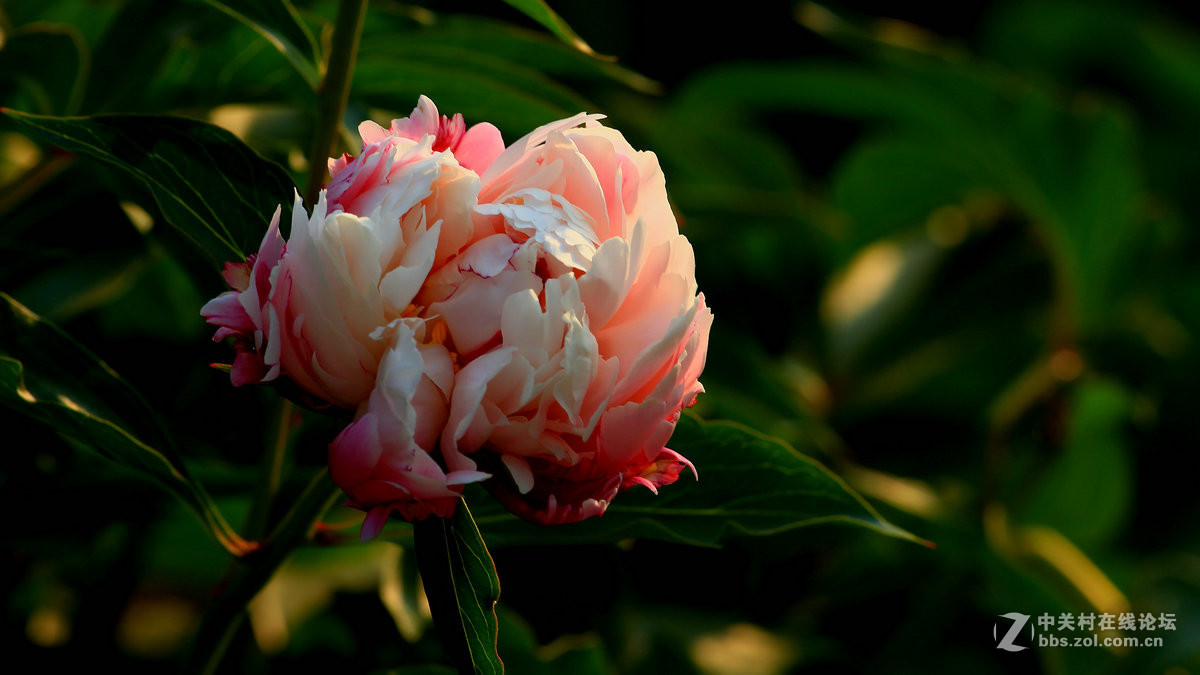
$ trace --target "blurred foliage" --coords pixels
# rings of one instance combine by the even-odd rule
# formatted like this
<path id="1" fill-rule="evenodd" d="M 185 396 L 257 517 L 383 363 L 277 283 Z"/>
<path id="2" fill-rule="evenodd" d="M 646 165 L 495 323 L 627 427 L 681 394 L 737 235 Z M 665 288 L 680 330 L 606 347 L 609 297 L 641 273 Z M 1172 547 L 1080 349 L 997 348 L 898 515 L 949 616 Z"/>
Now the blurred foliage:
<path id="1" fill-rule="evenodd" d="M 700 286 L 717 315 L 698 411 L 779 438 L 829 466 L 894 523 L 936 544 L 932 549 L 850 528 L 783 531 L 769 538 L 734 537 L 715 549 L 645 538 L 563 545 L 496 529 L 492 552 L 501 581 L 500 652 L 512 673 L 675 673 L 906 672 L 1185 673 L 1200 670 L 1200 509 L 1185 454 L 1195 448 L 1200 300 L 1200 190 L 1200 35 L 1194 10 L 1163 5 L 1012 0 L 935 9 L 862 3 L 758 2 L 716 11 L 685 3 L 552 2 L 466 3 L 371 2 L 343 134 L 351 151 L 357 121 L 404 115 L 424 93 L 446 111 L 497 124 L 509 142 L 544 122 L 582 110 L 601 112 L 636 145 L 658 153 L 684 232 L 695 245 Z M 55 148 L 12 116 L 0 119 L 0 290 L 13 297 L 2 323 L 4 398 L 3 508 L 13 515 L 3 549 L 4 635 L 14 660 L 54 672 L 104 663 L 125 672 L 161 672 L 179 661 L 230 558 L 185 509 L 222 514 L 240 526 L 260 454 L 275 432 L 276 396 L 265 389 L 235 388 L 207 363 L 228 360 L 227 348 L 208 342 L 198 306 L 225 288 L 209 260 L 170 226 L 160 167 L 138 178 Z M 0 106 L 34 115 L 169 114 L 216 123 L 280 167 L 250 173 L 283 189 L 305 173 L 314 81 L 328 44 L 334 2 L 156 2 L 152 0 L 10 0 L 0 5 Z M 361 514 L 336 507 L 316 542 L 292 555 L 255 600 L 226 662 L 230 671 L 448 672 L 429 622 L 403 527 L 384 543 L 352 544 Z M 1173 612 L 1179 620 L 1158 648 L 996 650 L 1000 613 Z M 18 413 L 26 406 L 63 431 L 78 427 L 111 454 L 145 445 L 178 469 L 178 499 Z M 300 494 L 323 459 L 335 422 L 308 414 L 291 437 L 297 465 L 284 478 L 279 503 Z M 237 247 L 253 246 L 272 205 L 208 228 Z M 68 341 L 57 362 L 14 354 L 41 341 Z M 22 333 L 22 305 L 64 329 Z M 748 494 L 771 484 L 753 474 L 736 479 Z M 737 489 L 697 461 L 702 482 Z M 150 143 L 162 134 L 135 125 L 122 130 Z M 106 420 L 129 425 L 137 434 L 108 434 Z M 578 40 L 614 62 L 572 48 Z"/>

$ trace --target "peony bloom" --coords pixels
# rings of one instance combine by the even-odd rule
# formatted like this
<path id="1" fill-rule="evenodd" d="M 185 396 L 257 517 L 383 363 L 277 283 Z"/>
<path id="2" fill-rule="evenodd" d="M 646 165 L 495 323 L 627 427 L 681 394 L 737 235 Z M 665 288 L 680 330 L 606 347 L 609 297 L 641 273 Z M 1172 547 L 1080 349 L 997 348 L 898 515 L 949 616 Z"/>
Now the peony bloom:
<path id="1" fill-rule="evenodd" d="M 220 326 L 212 338 L 217 342 L 227 337 L 234 337 L 235 360 L 231 372 L 231 381 L 235 386 L 275 380 L 281 372 L 278 363 L 279 341 L 268 339 L 270 334 L 278 332 L 278 317 L 269 303 L 272 273 L 284 253 L 285 243 L 279 232 L 281 210 L 277 208 L 258 252 L 249 256 L 244 263 L 229 262 L 224 266 L 223 277 L 232 290 L 224 293 L 205 304 L 200 313 L 208 323 Z"/>
<path id="2" fill-rule="evenodd" d="M 362 153 L 330 161 L 331 180 L 309 215 L 296 198 L 289 241 L 280 238 L 278 211 L 259 252 L 244 263 L 228 264 L 224 275 L 233 290 L 207 303 L 202 314 L 219 328 L 215 338 L 235 337 L 234 384 L 287 377 L 312 396 L 357 413 L 329 448 L 330 476 L 367 515 L 362 537 L 377 535 L 392 512 L 411 519 L 451 515 L 464 485 L 490 476 L 476 469 L 475 460 L 503 471 L 492 492 L 517 515 L 546 524 L 571 522 L 601 514 L 617 493 L 638 484 L 652 490 L 675 481 L 688 460 L 666 447 L 682 409 L 695 403 L 713 315 L 697 290 L 691 244 L 678 232 L 656 156 L 634 150 L 619 132 L 599 125 L 599 116 L 582 114 L 541 127 L 506 149 L 492 125 L 465 126 L 461 116 L 442 117 L 424 96 L 411 116 L 384 128 L 369 121 L 361 124 Z"/>
<path id="3" fill-rule="evenodd" d="M 278 234 L 278 213 L 261 251 L 243 264 L 228 264 L 226 276 L 234 290 L 210 302 L 202 312 L 209 322 L 221 326 L 214 339 L 233 335 L 238 353 L 233 380 L 235 385 L 272 380 L 282 372 L 310 395 L 340 407 L 355 408 L 369 398 L 386 344 L 372 337 L 375 330 L 401 317 L 414 316 L 421 310 L 412 304 L 430 272 L 450 259 L 474 238 L 473 210 L 480 185 L 478 174 L 460 164 L 451 150 L 456 148 L 478 166 L 487 166 L 503 147 L 498 131 L 486 123 L 465 131 L 461 116 L 439 118 L 433 103 L 423 96 L 412 117 L 394 121 L 390 132 L 369 121 L 360 126 L 364 146 L 359 157 L 330 160 L 331 180 L 309 216 L 297 196 L 293 209 L 290 237 L 285 246 Z M 241 276 L 254 276 L 254 287 L 242 283 Z"/>
<path id="4" fill-rule="evenodd" d="M 436 449 L 453 385 L 454 364 L 444 345 L 446 327 L 428 323 L 424 307 L 413 303 L 432 271 L 445 264 L 475 239 L 474 210 L 481 181 L 473 168 L 485 169 L 504 149 L 498 130 L 486 123 L 466 129 L 461 116 L 441 117 L 431 101 L 423 96 L 411 117 L 394 121 L 389 131 L 370 121 L 359 126 L 364 143 L 360 155 L 330 161 L 331 180 L 309 215 L 297 194 L 288 242 L 280 237 L 278 210 L 259 252 L 243 263 L 228 263 L 224 276 L 233 290 L 207 303 L 201 314 L 219 327 L 214 340 L 233 335 L 237 357 L 231 374 L 234 385 L 269 381 L 284 375 L 313 398 L 356 411 L 355 422 L 340 434 L 330 450 L 330 474 L 357 505 L 370 513 L 363 535 L 376 533 L 393 510 L 411 519 L 451 513 L 464 483 L 485 478 L 467 461 L 447 474 L 428 452 Z"/>
<path id="5" fill-rule="evenodd" d="M 430 314 L 442 318 L 463 366 L 455 378 L 441 449 L 450 470 L 475 468 L 466 454 L 505 467 L 510 479 L 492 484 L 493 493 L 518 515 L 545 524 L 571 522 L 601 514 L 619 491 L 639 484 L 652 490 L 675 481 L 687 460 L 665 446 L 683 408 L 692 405 L 702 389 L 698 379 L 704 363 L 712 314 L 697 291 L 691 245 L 680 233 L 666 197 L 664 177 L 653 153 L 635 151 L 619 132 L 599 125 L 596 116 L 580 115 L 539 128 L 507 149 L 490 164 L 482 177 L 475 243 L 431 277 L 421 296 Z"/>
<path id="6" fill-rule="evenodd" d="M 334 441 L 330 448 L 329 463 L 331 477 L 349 496 L 353 505 L 367 511 L 361 535 L 364 542 L 377 535 L 393 511 L 412 521 L 430 516 L 449 517 L 457 505 L 463 485 L 484 479 L 489 475 L 470 469 L 445 473 L 428 451 L 435 448 L 447 415 L 454 377 L 454 368 L 449 351 L 443 345 L 425 340 L 426 323 L 419 319 L 399 319 L 380 333 L 388 334 L 390 347 L 380 363 L 377 385 L 353 422 Z"/>

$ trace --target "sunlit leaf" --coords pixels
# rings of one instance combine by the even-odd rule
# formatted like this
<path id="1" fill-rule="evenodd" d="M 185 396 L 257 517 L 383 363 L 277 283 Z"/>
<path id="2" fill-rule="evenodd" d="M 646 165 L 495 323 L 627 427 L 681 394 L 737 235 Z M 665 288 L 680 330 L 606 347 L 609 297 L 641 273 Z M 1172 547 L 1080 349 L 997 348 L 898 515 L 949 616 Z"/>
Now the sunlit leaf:
<path id="1" fill-rule="evenodd" d="M 542 0 L 503 0 L 508 4 L 517 9 L 552 32 L 566 43 L 587 54 L 596 55 L 591 47 L 556 13 Z"/>
<path id="2" fill-rule="evenodd" d="M 453 516 L 447 519 L 432 517 L 416 522 L 413 533 L 416 557 L 437 631 L 448 656 L 455 662 L 461 672 L 482 673 L 504 673 L 504 665 L 497 652 L 498 624 L 495 607 L 501 591 L 494 564 L 469 509 L 465 503 L 460 503 Z"/>
<path id="3" fill-rule="evenodd" d="M 230 133 L 218 127 L 190 119 L 162 116 L 100 116 L 76 118 L 44 117 L 6 109 L 2 112 L 25 128 L 34 131 L 61 148 L 87 155 L 128 173 L 149 189 L 167 220 L 192 240 L 214 263 L 245 258 L 245 252 L 256 250 L 271 216 L 279 204 L 290 202 L 295 188 L 288 174 L 281 167 L 262 158 Z"/>
<path id="4" fill-rule="evenodd" d="M 49 426 L 54 431 L 122 465 L 137 470 L 182 500 L 226 548 L 239 556 L 248 550 L 247 544 L 230 528 L 202 487 L 191 478 L 184 463 L 171 446 L 167 433 L 139 394 L 104 363 L 65 334 L 5 294 L 0 294 L 0 402 Z M 138 424 L 136 433 L 129 424 Z"/>

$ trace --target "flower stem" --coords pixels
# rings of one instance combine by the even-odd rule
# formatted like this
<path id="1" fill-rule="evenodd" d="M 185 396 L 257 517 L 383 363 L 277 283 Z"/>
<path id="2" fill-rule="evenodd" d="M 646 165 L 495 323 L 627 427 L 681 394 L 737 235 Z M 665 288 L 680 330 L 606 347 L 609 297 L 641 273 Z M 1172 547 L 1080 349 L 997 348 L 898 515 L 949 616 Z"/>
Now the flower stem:
<path id="1" fill-rule="evenodd" d="M 309 174 L 304 199 L 308 205 L 315 204 L 325 179 L 326 171 L 326 161 L 333 153 L 348 98 L 361 30 L 368 0 L 340 0 L 332 39 L 331 50 L 324 77 L 318 91 L 317 121 L 309 156 Z"/>
<path id="2" fill-rule="evenodd" d="M 260 467 L 260 473 L 250 511 L 245 527 L 245 536 L 252 540 L 260 540 L 268 530 L 268 521 L 272 503 L 281 483 L 283 468 L 289 442 L 291 423 L 294 407 L 288 399 L 280 398 L 279 416 L 274 445 L 264 454 Z"/>
<path id="3" fill-rule="evenodd" d="M 208 674 L 216 672 L 229 645 L 233 642 L 238 630 L 244 623 L 246 606 L 258 593 L 293 550 L 311 538 L 319 520 L 341 495 L 341 490 L 330 480 L 327 470 L 321 470 L 313 479 L 282 520 L 272 531 L 257 551 L 234 562 L 234 566 L 206 611 L 182 672 L 189 674 Z"/>

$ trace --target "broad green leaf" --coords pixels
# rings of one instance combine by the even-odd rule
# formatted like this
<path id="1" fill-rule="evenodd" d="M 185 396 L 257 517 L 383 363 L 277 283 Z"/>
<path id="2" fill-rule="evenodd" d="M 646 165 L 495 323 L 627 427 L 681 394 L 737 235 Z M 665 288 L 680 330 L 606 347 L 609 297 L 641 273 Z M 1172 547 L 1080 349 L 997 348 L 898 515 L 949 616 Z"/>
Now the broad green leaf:
<path id="1" fill-rule="evenodd" d="M 67 321 L 84 312 L 101 308 L 127 293 L 152 263 L 152 256 L 141 253 L 118 253 L 106 251 L 47 268 L 19 287 L 13 294 L 21 303 L 48 320 L 61 323 Z"/>
<path id="2" fill-rule="evenodd" d="M 463 673 L 504 673 L 504 665 L 497 652 L 498 624 L 495 607 L 501 591 L 494 564 L 466 503 L 461 502 L 452 517 L 447 519 L 432 517 L 414 523 L 413 530 L 415 553 L 436 628 L 448 655 Z"/>
<path id="3" fill-rule="evenodd" d="M 13 293 L 20 302 L 50 321 L 61 323 L 85 312 L 95 312 L 101 328 L 108 336 L 150 337 L 177 342 L 190 341 L 205 329 L 196 319 L 196 310 L 205 300 L 188 275 L 160 246 L 135 254 L 107 252 L 85 255 L 78 259 L 46 269 Z M 160 308 L 158 312 L 145 312 L 147 306 Z"/>
<path id="4" fill-rule="evenodd" d="M 6 109 L 2 111 L 22 127 L 38 133 L 54 145 L 95 158 L 130 174 L 150 191 L 167 220 L 189 238 L 215 263 L 244 259 L 247 251 L 256 251 L 274 210 L 282 203 L 290 203 L 295 188 L 288 174 L 279 166 L 262 158 L 230 133 L 213 125 L 189 119 L 164 116 L 99 116 L 74 118 L 44 117 Z"/>
<path id="5" fill-rule="evenodd" d="M 118 3 L 88 3 L 80 10 L 81 18 L 75 25 L 88 24 L 88 31 L 96 30 L 89 26 L 93 20 L 104 27 L 92 45 L 92 61 L 81 111 L 89 114 L 115 110 L 125 113 L 161 110 L 153 94 L 147 88 L 177 42 L 189 39 L 196 25 L 193 9 L 185 3 L 154 0 L 126 0 Z"/>
<path id="6" fill-rule="evenodd" d="M 1079 311 L 1078 321 L 1084 330 L 1096 329 L 1104 323 L 1123 287 L 1139 268 L 1138 263 L 1130 258 L 1129 252 L 1144 235 L 1143 179 L 1138 164 L 1137 144 L 1131 121 L 1112 110 L 1101 109 L 1092 114 L 1078 117 L 1076 123 L 1083 131 L 1084 137 L 1074 162 L 1076 180 L 1071 194 L 1065 197 L 1064 236 L 1068 238 L 1075 267 L 1074 289 L 1078 293 Z"/>
<path id="7" fill-rule="evenodd" d="M 232 530 L 201 486 L 192 479 L 154 413 L 134 389 L 94 355 L 56 328 L 5 294 L 0 294 L 0 402 L 45 424 L 55 432 L 118 463 L 143 473 L 183 501 L 220 543 L 237 556 L 246 552 L 250 547 Z M 134 432 L 130 424 L 138 424 Z"/>
<path id="8" fill-rule="evenodd" d="M 595 58 L 566 45 L 544 33 L 488 18 L 463 15 L 439 15 L 431 22 L 418 22 L 389 5 L 373 5 L 369 8 L 361 44 L 361 48 L 399 55 L 420 54 L 429 47 L 450 48 L 531 68 L 558 81 L 582 81 L 617 82 L 644 93 L 661 94 L 661 84 L 614 62 Z M 397 40 L 397 33 L 403 33 L 403 37 Z"/>
<path id="9" fill-rule="evenodd" d="M 697 118 L 716 117 L 726 118 L 750 111 L 800 110 L 842 118 L 895 121 L 933 130 L 944 136 L 956 135 L 969 128 L 969 121 L 934 88 L 905 72 L 875 72 L 865 67 L 840 64 L 806 63 L 765 63 L 722 65 L 705 71 L 687 82 L 676 96 L 673 107 Z"/>
<path id="10" fill-rule="evenodd" d="M 922 227 L 937 208 L 959 202 L 980 178 L 971 174 L 973 167 L 935 141 L 925 142 L 910 138 L 880 138 L 860 143 L 844 155 L 835 171 L 832 188 L 834 202 L 850 219 L 850 234 L 843 243 L 846 251 L 852 253 L 873 242 L 902 232 Z"/>
<path id="11" fill-rule="evenodd" d="M 173 44 L 146 88 L 157 109 L 215 109 L 232 102 L 251 102 L 240 105 L 287 107 L 293 115 L 311 117 L 310 106 L 313 94 L 302 77 L 285 57 L 255 35 L 251 28 L 235 23 L 226 33 L 203 41 L 179 41 Z M 294 135 L 294 141 L 300 141 L 307 132 L 303 135 Z"/>
<path id="12" fill-rule="evenodd" d="M 730 422 L 702 422 L 687 414 L 680 419 L 669 446 L 692 461 L 701 477 L 698 483 L 686 471 L 675 484 L 662 487 L 657 495 L 636 487 L 617 496 L 603 516 L 573 524 L 550 527 L 537 526 L 515 518 L 489 500 L 478 501 L 478 523 L 493 545 L 537 545 L 612 542 L 627 538 L 650 538 L 698 546 L 717 547 L 730 538 L 768 536 L 815 525 L 846 524 L 864 527 L 886 535 L 919 542 L 917 537 L 888 522 L 826 467 L 783 443 Z"/>
<path id="13" fill-rule="evenodd" d="M 287 58 L 313 89 L 319 86 L 321 57 L 316 41 L 306 25 L 300 19 L 290 0 L 203 0 L 208 4 L 220 10 L 251 27 Z"/>
<path id="14" fill-rule="evenodd" d="M 862 190 L 846 193 L 845 174 L 839 176 L 839 198 L 870 206 L 858 210 L 878 213 L 894 203 L 928 201 L 933 176 L 905 184 L 922 172 L 956 176 L 949 185 L 936 185 L 938 194 L 965 187 L 985 188 L 1011 201 L 1045 243 L 1061 287 L 1060 320 L 1081 334 L 1100 333 L 1116 300 L 1127 290 L 1131 276 L 1127 252 L 1138 240 L 1139 227 L 1145 219 L 1144 181 L 1137 154 L 1138 131 L 1131 118 L 1116 108 L 1096 101 L 1087 106 L 1073 106 L 1054 90 L 1017 80 L 975 62 L 953 63 L 910 55 L 904 58 L 893 55 L 865 65 L 773 64 L 722 66 L 697 77 L 684 87 L 672 109 L 681 124 L 734 123 L 744 114 L 801 112 L 839 119 L 860 119 L 885 128 L 892 143 L 909 145 L 899 179 L 869 174 L 886 170 L 886 164 L 848 158 L 845 170 L 863 173 Z M 911 161 L 918 156 L 924 168 Z"/>
<path id="15" fill-rule="evenodd" d="M 148 257 L 147 265 L 135 279 L 128 291 L 102 307 L 97 312 L 98 325 L 106 335 L 114 337 L 125 336 L 131 339 L 152 339 L 180 344 L 193 344 L 207 333 L 207 327 L 196 320 L 196 308 L 202 306 L 206 299 L 186 270 L 171 256 L 161 249 L 155 249 Z M 145 312 L 146 306 L 159 308 L 154 312 Z"/>
<path id="16" fill-rule="evenodd" d="M 1068 417 L 1068 434 L 1061 454 L 1054 459 L 1023 512 L 1022 522 L 1051 526 L 1085 549 L 1101 546 L 1118 534 L 1126 521 L 1133 492 L 1133 464 L 1124 428 L 1128 421 L 1131 402 L 1129 393 L 1119 384 L 1105 381 L 1089 380 L 1080 383 L 1073 392 Z"/>
<path id="17" fill-rule="evenodd" d="M 513 140 L 540 125 L 594 108 L 581 98 L 532 70 L 467 53 L 459 53 L 452 59 L 429 61 L 404 59 L 373 52 L 364 52 L 356 65 L 352 95 L 371 105 L 407 115 L 422 94 L 429 96 L 444 114 L 462 113 L 468 124 L 486 121 L 496 125 L 507 139 Z"/>
<path id="18" fill-rule="evenodd" d="M 508 4 L 517 9 L 552 32 L 566 43 L 589 55 L 596 55 L 591 47 L 556 13 L 542 0 L 503 0 Z"/>
<path id="19" fill-rule="evenodd" d="M 403 78 L 428 73 L 458 72 L 511 90 L 512 95 L 517 95 L 565 110 L 576 112 L 594 109 L 592 104 L 568 88 L 547 77 L 536 69 L 480 52 L 465 50 L 454 46 L 427 44 L 418 49 L 381 45 L 379 51 L 368 44 L 361 48 L 355 75 L 355 85 L 370 89 L 377 88 L 380 77 L 376 71 L 381 65 L 390 69 L 393 84 L 411 87 L 403 82 Z M 369 69 L 364 73 L 357 69 L 365 66 Z M 491 120 L 490 115 L 477 120 Z"/>

